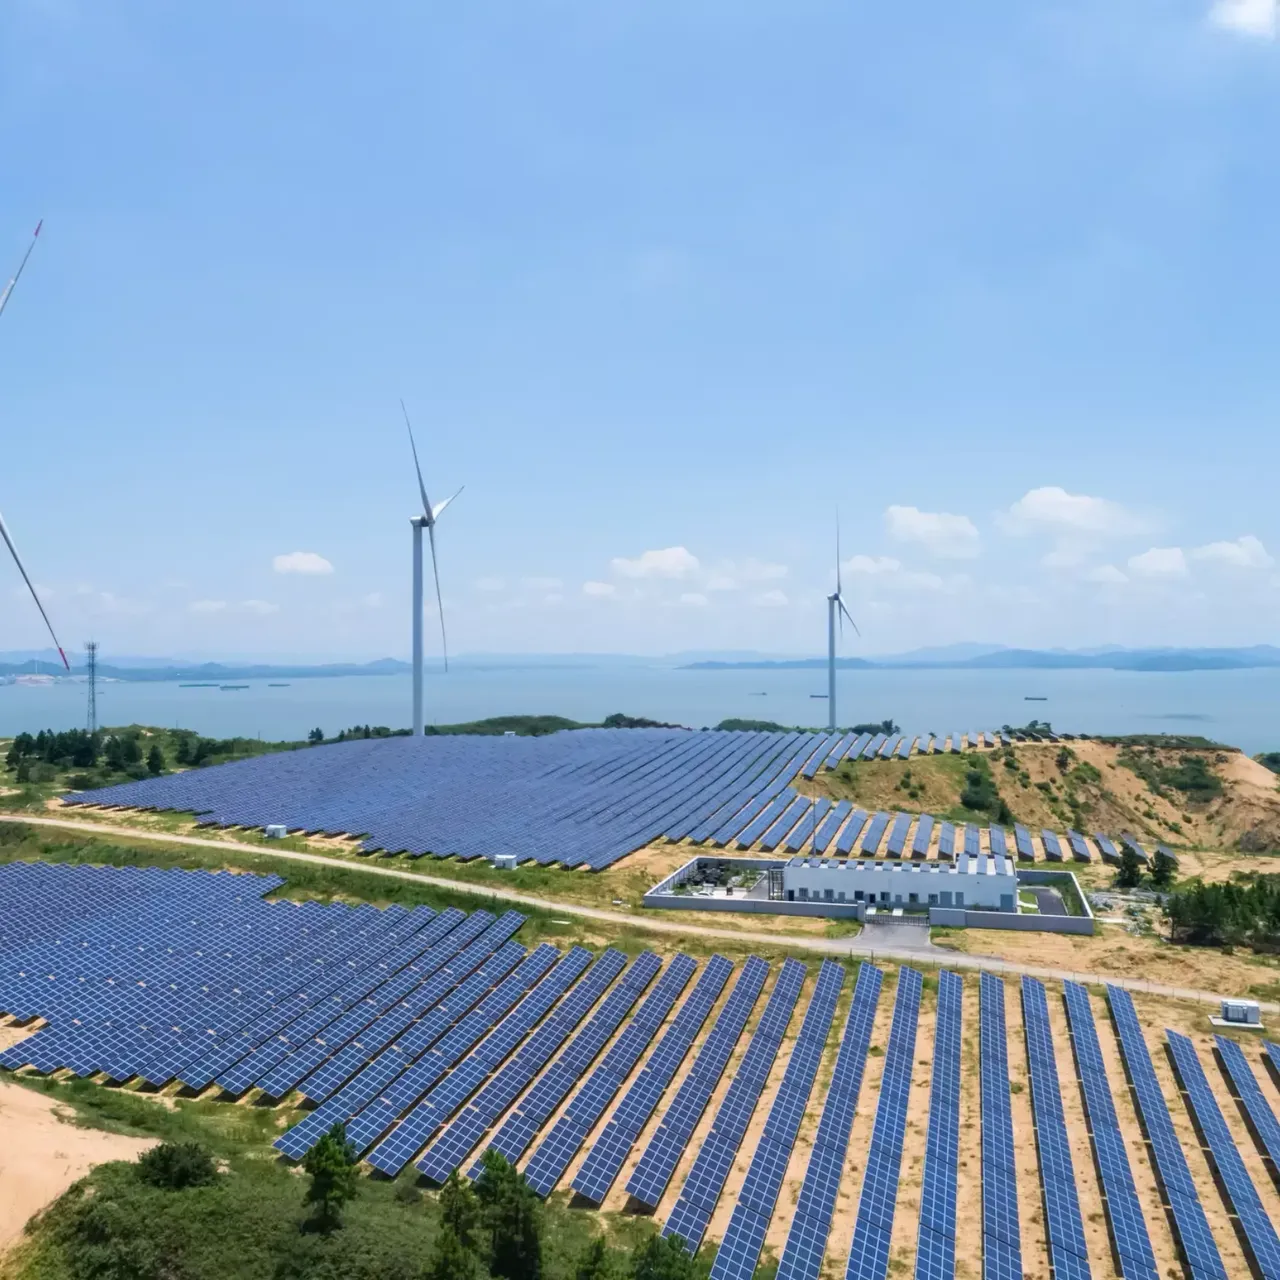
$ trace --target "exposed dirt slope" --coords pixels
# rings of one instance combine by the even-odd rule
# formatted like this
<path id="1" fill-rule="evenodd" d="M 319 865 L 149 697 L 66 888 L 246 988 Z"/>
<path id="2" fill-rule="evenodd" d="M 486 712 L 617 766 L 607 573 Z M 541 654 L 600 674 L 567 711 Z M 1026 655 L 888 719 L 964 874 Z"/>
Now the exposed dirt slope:
<path id="1" fill-rule="evenodd" d="M 982 753 L 992 779 L 1016 820 L 1035 828 L 1073 826 L 1088 832 L 1099 830 L 1112 835 L 1130 831 L 1141 838 L 1194 847 L 1254 851 L 1280 849 L 1280 786 L 1276 775 L 1239 752 L 1141 747 L 1086 741 L 1067 744 L 1029 743 Z M 976 758 L 968 753 L 884 761 L 860 761 L 795 785 L 805 793 L 852 799 L 866 808 L 963 815 L 961 799 Z"/>

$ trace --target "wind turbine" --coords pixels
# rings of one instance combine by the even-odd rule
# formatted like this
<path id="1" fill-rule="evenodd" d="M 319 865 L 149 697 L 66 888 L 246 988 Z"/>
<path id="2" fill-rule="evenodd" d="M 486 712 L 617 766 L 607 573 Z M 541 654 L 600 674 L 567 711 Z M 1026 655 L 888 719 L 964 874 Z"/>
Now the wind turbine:
<path id="1" fill-rule="evenodd" d="M 426 492 L 409 416 L 403 400 L 401 404 L 411 444 L 423 510 L 422 514 L 411 518 L 413 534 L 413 624 L 412 634 L 413 654 L 413 711 L 412 736 L 424 736 L 423 695 L 423 559 L 422 532 L 425 527 L 429 539 L 441 629 L 444 666 L 447 672 L 447 645 L 435 539 L 435 525 L 440 516 L 462 489 L 433 507 Z"/>
<path id="2" fill-rule="evenodd" d="M 843 623 L 846 617 L 860 638 L 860 631 L 846 607 L 842 596 L 840 553 L 840 527 L 837 515 L 836 540 L 836 564 L 837 574 L 836 589 L 828 598 L 828 638 L 829 642 L 828 683 L 829 731 L 833 732 L 837 729 L 836 676 L 837 625 L 843 635 Z"/>
<path id="3" fill-rule="evenodd" d="M 70 672 L 70 667 L 64 651 L 58 641 L 49 618 L 32 581 L 19 555 L 10 533 L 0 514 L 0 536 L 8 548 L 22 576 L 43 619 L 66 670 Z M 16 271 L 0 294 L 0 314 L 2 314 L 31 254 L 41 229 L 42 221 L 37 225 L 31 241 Z"/>

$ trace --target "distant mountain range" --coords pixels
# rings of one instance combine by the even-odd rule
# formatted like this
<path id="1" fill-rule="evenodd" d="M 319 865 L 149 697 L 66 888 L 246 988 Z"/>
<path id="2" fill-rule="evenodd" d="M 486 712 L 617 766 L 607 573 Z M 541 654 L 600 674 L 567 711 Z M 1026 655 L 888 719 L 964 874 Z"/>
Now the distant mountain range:
<path id="1" fill-rule="evenodd" d="M 214 662 L 155 666 L 98 664 L 99 678 L 140 682 L 222 682 L 235 679 L 272 679 L 397 674 L 411 671 L 410 663 L 388 658 L 362 664 L 340 663 L 315 665 L 227 664 Z M 0 661 L 0 677 L 34 674 L 37 666 L 29 660 L 18 663 Z M 51 663 L 46 657 L 39 659 L 39 673 L 51 675 L 65 674 L 55 655 Z M 84 664 L 72 664 L 72 675 L 86 675 Z"/>
<path id="2" fill-rule="evenodd" d="M 920 650 L 910 654 L 892 655 L 875 659 L 837 658 L 837 666 L 842 669 L 905 669 L 1003 670 L 1096 669 L 1162 672 L 1244 669 L 1280 666 L 1280 648 L 1266 644 L 1242 648 L 1182 648 L 1078 650 L 1041 650 L 1006 648 L 983 649 L 968 656 L 948 655 L 945 650 Z M 686 664 L 686 669 L 711 670 L 748 669 L 826 669 L 827 658 L 805 658 L 797 659 L 756 659 L 736 662 L 704 661 Z"/>

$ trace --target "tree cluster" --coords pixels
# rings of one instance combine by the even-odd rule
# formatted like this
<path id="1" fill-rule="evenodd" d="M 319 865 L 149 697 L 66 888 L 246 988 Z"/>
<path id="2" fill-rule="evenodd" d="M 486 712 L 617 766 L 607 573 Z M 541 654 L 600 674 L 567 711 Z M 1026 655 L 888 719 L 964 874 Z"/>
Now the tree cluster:
<path id="1" fill-rule="evenodd" d="M 964 788 L 959 797 L 959 802 L 963 807 L 972 811 L 989 814 L 995 822 L 1006 825 L 1012 823 L 1013 816 L 1007 804 L 1000 795 L 987 762 L 980 759 L 966 771 Z"/>
<path id="2" fill-rule="evenodd" d="M 1169 921 L 1171 941 L 1192 945 L 1247 946 L 1257 951 L 1280 952 L 1280 874 L 1257 875 L 1246 881 L 1218 883 L 1190 882 L 1173 892 L 1166 901 L 1164 909 Z"/>
<path id="3" fill-rule="evenodd" d="M 6 756 L 6 768 L 16 771 L 24 764 L 39 762 L 59 768 L 90 768 L 97 762 L 101 736 L 77 729 L 58 732 L 43 730 L 35 735 L 26 732 L 18 734 L 11 744 Z"/>

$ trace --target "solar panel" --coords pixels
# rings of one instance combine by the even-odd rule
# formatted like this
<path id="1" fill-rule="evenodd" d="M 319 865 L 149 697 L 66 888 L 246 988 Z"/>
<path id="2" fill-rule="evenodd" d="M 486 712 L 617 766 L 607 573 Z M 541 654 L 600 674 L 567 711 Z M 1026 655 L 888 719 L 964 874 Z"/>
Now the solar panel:
<path id="1" fill-rule="evenodd" d="M 805 980 L 805 966 L 789 958 L 783 964 L 763 1014 L 705 1140 L 663 1230 L 664 1236 L 681 1238 L 690 1254 L 696 1253 L 770 1071 Z"/>
<path id="2" fill-rule="evenodd" d="M 1021 860 L 1034 860 L 1035 854 L 1030 832 L 1022 824 L 1015 824 L 1015 842 L 1017 857 Z"/>
<path id="3" fill-rule="evenodd" d="M 733 963 L 716 954 L 711 959 L 694 989 L 640 1073 L 617 1107 L 601 1135 L 594 1144 L 572 1184 L 575 1191 L 598 1204 L 602 1203 L 639 1134 L 653 1113 L 732 974 Z"/>
<path id="4" fill-rule="evenodd" d="M 883 976 L 880 970 L 865 962 L 859 968 L 857 983 L 802 1187 L 792 1215 L 792 1224 L 779 1264 L 776 1280 L 815 1280 L 819 1275 L 862 1083 L 873 1023 Z"/>
<path id="5" fill-rule="evenodd" d="M 916 744 L 916 739 L 908 736 L 903 738 L 898 746 L 896 753 L 897 757 L 901 759 L 907 759 L 910 755 L 912 747 Z"/>
<path id="6" fill-rule="evenodd" d="M 1128 834 L 1122 834 L 1121 839 L 1122 843 L 1131 849 L 1141 864 L 1146 865 L 1150 865 L 1150 858 L 1142 845 L 1132 836 Z"/>
<path id="7" fill-rule="evenodd" d="M 955 825 L 944 820 L 939 826 L 938 858 L 954 859 L 955 853 Z"/>
<path id="8" fill-rule="evenodd" d="M 886 1280 L 910 1089 L 922 979 L 919 971 L 904 967 L 899 970 L 894 1012 L 868 1160 L 865 1170 L 846 1273 L 847 1280 Z"/>
<path id="9" fill-rule="evenodd" d="M 898 813 L 894 818 L 885 850 L 889 857 L 900 858 L 903 853 L 912 819 L 911 815 L 907 813 Z"/>
<path id="10" fill-rule="evenodd" d="M 1107 998 L 1125 1067 L 1161 1190 L 1171 1214 L 1178 1245 L 1195 1279 L 1226 1280 L 1227 1275 L 1174 1128 L 1129 992 L 1108 984 Z"/>
<path id="11" fill-rule="evenodd" d="M 840 832 L 836 842 L 836 853 L 841 856 L 846 856 L 851 852 L 859 834 L 868 820 L 868 814 L 863 809 L 858 809 L 853 812 L 845 826 Z"/>
<path id="12" fill-rule="evenodd" d="M 968 822 L 964 828 L 964 854 L 974 857 L 981 855 L 982 851 L 981 847 L 980 830 L 978 826 Z"/>
<path id="13" fill-rule="evenodd" d="M 930 1107 L 921 1198 L 915 1280 L 954 1280 L 959 1136 L 960 1066 L 963 983 L 957 975 L 946 970 L 940 974 L 930 1097 Z"/>
<path id="14" fill-rule="evenodd" d="M 534 1151 L 525 1169 L 527 1184 L 544 1199 L 554 1189 L 578 1150 L 643 1054 L 696 970 L 696 962 L 689 956 L 679 953 L 669 965 L 665 973 L 600 1062 L 577 1091 L 550 1131 Z"/>
<path id="15" fill-rule="evenodd" d="M 997 825 L 992 825 L 988 830 L 989 849 L 993 856 L 1004 858 L 1008 856 L 1006 834 L 1003 828 Z"/>
<path id="16" fill-rule="evenodd" d="M 1092 855 L 1087 842 L 1081 834 L 1074 830 L 1068 830 L 1067 834 L 1068 842 L 1072 850 L 1073 856 L 1077 861 L 1088 862 L 1092 861 Z"/>
<path id="17" fill-rule="evenodd" d="M 1237 1218 L 1250 1264 L 1267 1280 L 1280 1279 L 1280 1239 L 1241 1158 L 1234 1139 L 1225 1121 L 1190 1038 L 1167 1029 L 1166 1036 L 1179 1082 L 1207 1148 L 1211 1169 L 1229 1210 Z"/>
<path id="18" fill-rule="evenodd" d="M 1102 1055 L 1087 989 L 1073 982 L 1064 982 L 1064 994 L 1075 1060 L 1082 1087 L 1089 1131 L 1103 1192 L 1103 1204 L 1113 1249 L 1120 1260 L 1120 1271 L 1125 1280 L 1159 1280 L 1159 1274 L 1134 1183 L 1125 1142 L 1112 1099 L 1112 1090 Z"/>
<path id="19" fill-rule="evenodd" d="M 921 815 L 918 820 L 911 848 L 912 858 L 923 858 L 927 856 L 935 820 L 930 815 Z"/>
<path id="20" fill-rule="evenodd" d="M 1059 840 L 1056 834 L 1044 828 L 1041 832 L 1041 839 L 1047 860 L 1063 861 L 1063 854 Z"/>
<path id="21" fill-rule="evenodd" d="M 1264 1042 L 1265 1061 L 1270 1071 L 1273 1081 L 1280 1085 L 1280 1045 L 1270 1041 Z"/>
<path id="22" fill-rule="evenodd" d="M 1016 1164 L 1009 1085 L 1009 1070 L 1003 981 L 985 972 L 980 977 L 980 1089 L 981 1111 L 983 1224 L 983 1280 L 1022 1280 L 1022 1265 L 1016 1181 Z"/>
<path id="23" fill-rule="evenodd" d="M 844 975 L 843 966 L 828 959 L 823 964 L 788 1065 L 738 1196 L 710 1274 L 710 1280 L 748 1280 L 754 1273 L 828 1037 Z"/>
<path id="24" fill-rule="evenodd" d="M 878 754 L 879 758 L 884 759 L 888 759 L 893 756 L 902 740 L 897 734 L 887 736 Z"/>
<path id="25" fill-rule="evenodd" d="M 852 804 L 848 801 L 839 801 L 832 808 L 819 826 L 814 838 L 814 853 L 824 853 L 852 809 Z"/>
<path id="26" fill-rule="evenodd" d="M 768 964 L 758 957 L 749 957 L 730 995 L 689 1072 L 627 1183 L 627 1191 L 640 1203 L 656 1208 L 683 1152 L 700 1119 L 740 1037 L 769 972 Z"/>
<path id="27" fill-rule="evenodd" d="M 790 852 L 796 852 L 812 838 L 833 803 L 827 797 L 809 801 L 809 807 L 786 840 L 786 849 Z"/>
<path id="28" fill-rule="evenodd" d="M 661 960 L 651 952 L 644 952 L 635 961 L 595 1014 L 519 1103 L 489 1141 L 487 1147 L 503 1155 L 513 1164 L 519 1160 L 545 1122 L 560 1105 L 591 1065 L 661 968 Z M 481 1172 L 478 1160 L 468 1172 L 474 1179 Z"/>
<path id="29" fill-rule="evenodd" d="M 488 1129 L 510 1106 L 574 1032 L 628 962 L 625 954 L 608 948 L 522 1047 L 500 1069 L 460 1114 L 428 1148 L 417 1163 L 417 1168 L 426 1176 L 441 1184 L 462 1163 Z M 391 1176 L 399 1173 L 407 1161 L 394 1158 L 378 1149 L 370 1155 L 370 1163 Z"/>
<path id="30" fill-rule="evenodd" d="M 1038 980 L 1023 976 L 1021 983 L 1024 1029 L 1030 1077 L 1033 1126 L 1039 1158 L 1044 1216 L 1050 1256 L 1055 1277 L 1090 1277 L 1090 1271 L 1068 1135 L 1065 1122 L 1044 986 Z"/>
<path id="31" fill-rule="evenodd" d="M 890 820 L 890 815 L 886 812 L 878 812 L 874 816 L 861 843 L 861 848 L 864 853 L 874 856 Z"/>
<path id="32" fill-rule="evenodd" d="M 1242 1104 L 1249 1118 L 1251 1133 L 1260 1150 L 1275 1168 L 1280 1169 L 1280 1123 L 1263 1094 L 1241 1048 L 1236 1042 L 1221 1036 L 1215 1036 L 1215 1044 L 1234 1097 Z"/>

